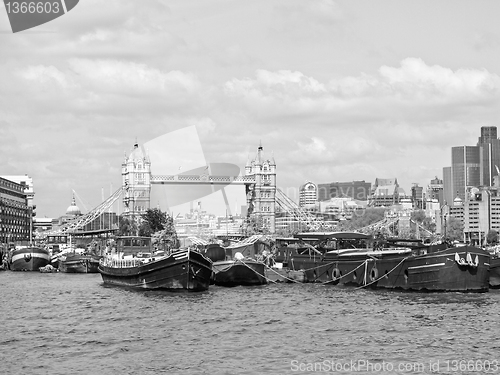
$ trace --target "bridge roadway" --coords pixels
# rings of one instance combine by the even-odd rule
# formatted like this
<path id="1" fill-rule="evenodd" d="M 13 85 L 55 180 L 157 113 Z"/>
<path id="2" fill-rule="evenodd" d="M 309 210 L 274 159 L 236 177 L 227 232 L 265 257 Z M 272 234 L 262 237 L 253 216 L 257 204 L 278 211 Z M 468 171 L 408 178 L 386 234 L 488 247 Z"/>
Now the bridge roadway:
<path id="1" fill-rule="evenodd" d="M 196 184 L 227 185 L 231 184 L 236 185 L 246 185 L 255 183 L 255 175 L 241 176 L 228 176 L 206 175 L 151 175 L 150 180 L 151 184 L 164 184 L 168 185 L 173 184 Z"/>

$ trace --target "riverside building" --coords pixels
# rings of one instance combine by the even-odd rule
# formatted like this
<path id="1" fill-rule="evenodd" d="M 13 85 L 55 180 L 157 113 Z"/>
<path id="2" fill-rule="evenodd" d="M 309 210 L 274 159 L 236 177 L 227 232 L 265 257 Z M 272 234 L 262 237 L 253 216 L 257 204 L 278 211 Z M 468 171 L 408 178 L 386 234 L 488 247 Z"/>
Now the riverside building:
<path id="1" fill-rule="evenodd" d="M 11 242 L 30 242 L 32 217 L 34 207 L 28 204 L 28 195 L 26 191 L 27 187 L 26 184 L 17 183 L 6 178 L 0 177 L 0 240 L 2 244 L 7 244 Z"/>

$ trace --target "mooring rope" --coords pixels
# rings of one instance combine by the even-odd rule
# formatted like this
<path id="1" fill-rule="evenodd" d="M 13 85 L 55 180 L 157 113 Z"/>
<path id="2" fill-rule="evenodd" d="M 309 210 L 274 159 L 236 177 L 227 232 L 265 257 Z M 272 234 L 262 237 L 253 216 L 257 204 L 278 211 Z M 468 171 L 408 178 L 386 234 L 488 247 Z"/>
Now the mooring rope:
<path id="1" fill-rule="evenodd" d="M 281 277 L 289 281 L 297 283 L 302 283 L 298 281 L 287 277 L 283 275 L 282 275 L 271 267 L 270 267 L 265 264 L 264 264 L 266 268 L 267 268 L 277 274 Z"/>
<path id="2" fill-rule="evenodd" d="M 251 267 L 244 262 L 244 260 L 239 260 L 239 261 L 255 273 L 263 278 L 268 281 L 273 283 L 277 283 L 276 282 L 268 278 L 264 275 L 261 274 Z M 263 263 L 259 262 L 257 263 L 264 264 L 265 267 L 265 264 Z"/>
<path id="3" fill-rule="evenodd" d="M 328 284 L 334 282 L 339 281 L 343 278 L 346 277 L 357 270 L 358 269 L 362 267 L 362 266 L 367 264 L 368 260 L 368 259 L 363 262 L 357 267 L 344 275 L 342 275 L 334 280 L 333 279 L 322 283 L 324 284 Z"/>
<path id="4" fill-rule="evenodd" d="M 386 274 L 385 274 L 374 280 L 370 283 L 366 284 L 366 278 L 365 280 L 365 284 L 354 289 L 359 289 L 364 288 L 373 284 L 378 281 L 387 276 L 391 273 L 409 257 L 406 257 L 403 259 L 394 267 Z M 366 269 L 365 272 L 366 274 Z"/>
<path id="5" fill-rule="evenodd" d="M 333 264 L 337 263 L 339 261 L 333 261 L 324 265 L 319 266 L 306 269 L 303 269 L 303 271 L 308 271 L 316 269 L 319 267 L 325 267 L 330 265 Z"/>

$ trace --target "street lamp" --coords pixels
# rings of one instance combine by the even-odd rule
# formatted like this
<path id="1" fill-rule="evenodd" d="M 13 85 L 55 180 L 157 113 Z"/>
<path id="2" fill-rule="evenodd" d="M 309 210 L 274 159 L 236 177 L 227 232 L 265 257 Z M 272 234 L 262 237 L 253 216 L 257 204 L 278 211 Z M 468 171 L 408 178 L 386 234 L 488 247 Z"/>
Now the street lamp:
<path id="1" fill-rule="evenodd" d="M 447 219 L 449 215 L 449 208 L 445 201 L 445 204 L 441 207 L 441 211 L 443 228 L 443 237 L 445 241 L 447 237 Z"/>

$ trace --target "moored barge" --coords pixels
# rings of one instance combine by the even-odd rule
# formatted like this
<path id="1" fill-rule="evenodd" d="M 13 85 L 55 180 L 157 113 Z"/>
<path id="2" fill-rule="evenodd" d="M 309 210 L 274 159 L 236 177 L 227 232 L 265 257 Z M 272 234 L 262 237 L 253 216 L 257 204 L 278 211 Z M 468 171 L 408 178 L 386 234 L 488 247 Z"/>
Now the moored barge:
<path id="1" fill-rule="evenodd" d="M 209 287 L 212 271 L 212 261 L 199 252 L 188 249 L 177 249 L 164 253 L 153 253 L 150 237 L 119 237 L 117 241 L 117 249 L 100 260 L 99 268 L 104 284 L 114 285 L 135 288 L 180 291 L 205 291 Z"/>
<path id="2" fill-rule="evenodd" d="M 306 281 L 375 288 L 428 291 L 487 292 L 489 287 L 489 270 L 490 256 L 488 252 L 480 248 L 469 246 L 454 247 L 444 243 L 433 245 L 394 239 L 388 247 L 368 246 L 372 240 L 371 236 L 354 232 L 312 233 L 295 234 L 296 242 L 290 246 L 282 246 L 277 253 L 282 256 L 290 269 L 303 271 Z"/>
<path id="3" fill-rule="evenodd" d="M 14 271 L 38 271 L 40 267 L 44 267 L 49 264 L 50 258 L 49 251 L 43 248 L 35 246 L 27 246 L 25 247 L 19 247 L 13 250 L 11 254 L 11 260 L 10 269 Z"/>
<path id="4" fill-rule="evenodd" d="M 212 283 L 219 286 L 233 287 L 236 286 L 255 286 L 267 284 L 267 279 L 265 275 L 265 263 L 246 257 L 241 253 L 237 251 L 232 257 L 232 249 L 226 249 L 217 244 L 210 244 L 206 246 L 204 253 L 213 261 L 213 266 Z"/>

